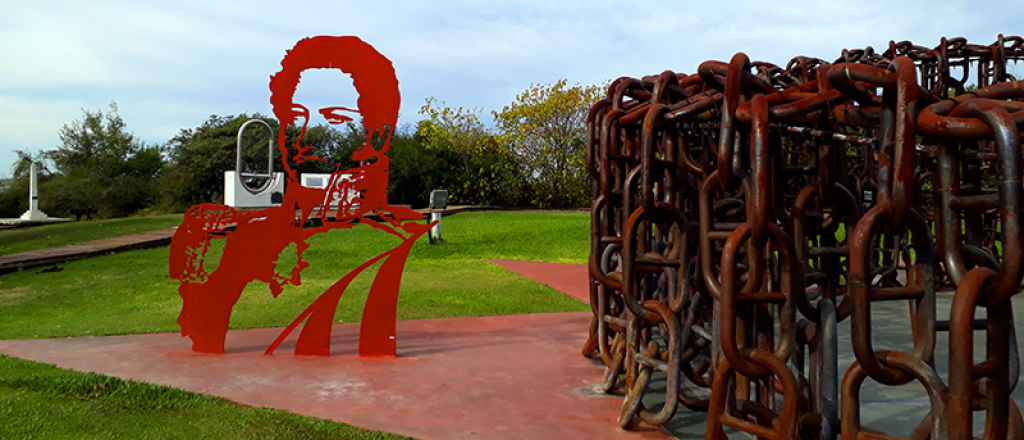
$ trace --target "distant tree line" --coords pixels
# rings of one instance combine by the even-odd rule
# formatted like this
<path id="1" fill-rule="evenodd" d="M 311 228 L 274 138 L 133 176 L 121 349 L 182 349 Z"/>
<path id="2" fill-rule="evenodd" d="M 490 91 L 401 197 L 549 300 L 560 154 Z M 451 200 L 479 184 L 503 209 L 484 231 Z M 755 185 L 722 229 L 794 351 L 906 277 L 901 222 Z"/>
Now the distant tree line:
<path id="1" fill-rule="evenodd" d="M 590 188 L 584 166 L 585 117 L 600 93 L 597 86 L 569 86 L 565 80 L 548 85 L 533 85 L 502 111 L 493 111 L 493 127 L 481 122 L 482 109 L 451 108 L 431 97 L 419 112 L 425 118 L 413 126 L 403 125 L 394 130 L 390 151 L 389 203 L 425 207 L 431 189 L 449 189 L 451 204 L 568 208 L 587 206 Z M 248 120 L 256 117 L 269 123 L 277 133 L 278 121 L 263 114 L 212 115 L 198 127 L 183 129 L 164 145 L 147 145 L 131 133 L 112 102 L 108 110 L 84 110 L 83 118 L 64 125 L 59 133 L 60 143 L 56 148 L 33 155 L 19 151 L 10 182 L 0 189 L 0 217 L 16 217 L 27 209 L 28 167 L 32 161 L 43 164 L 40 176 L 40 208 L 49 215 L 68 216 L 73 209 L 91 208 L 101 217 L 116 217 L 159 212 L 180 212 L 197 203 L 222 203 L 224 171 L 236 168 L 236 142 L 239 128 Z M 311 154 L 326 160 L 291 164 L 300 173 L 325 173 L 357 166 L 350 157 L 365 139 L 363 126 L 351 122 L 343 126 L 313 126 L 303 136 L 303 145 L 313 147 Z M 267 160 L 268 132 L 254 125 L 242 137 L 244 167 L 263 171 Z M 299 129 L 290 126 L 285 130 L 289 140 L 297 138 Z M 273 147 L 275 168 L 280 170 L 280 153 Z"/>

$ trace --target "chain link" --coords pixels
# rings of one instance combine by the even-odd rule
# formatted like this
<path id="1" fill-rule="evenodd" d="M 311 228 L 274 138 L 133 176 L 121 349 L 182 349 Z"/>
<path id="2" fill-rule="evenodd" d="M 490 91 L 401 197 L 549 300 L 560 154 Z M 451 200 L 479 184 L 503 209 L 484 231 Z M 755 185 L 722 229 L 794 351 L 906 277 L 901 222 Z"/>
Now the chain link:
<path id="1" fill-rule="evenodd" d="M 932 410 L 910 438 L 971 440 L 974 412 L 985 412 L 984 440 L 1024 439 L 1021 412 L 1009 397 L 1020 371 L 1010 299 L 1020 291 L 1024 268 L 1021 130 L 1024 126 L 1024 83 L 1011 76 L 1006 64 L 1024 60 L 1024 38 L 999 36 L 993 45 L 977 45 L 960 38 L 943 39 L 933 48 L 892 41 L 881 54 L 871 48 L 844 50 L 834 62 L 799 56 L 782 67 L 736 54 L 729 62 L 705 61 L 692 76 L 669 71 L 654 76 L 616 79 L 588 115 L 587 168 L 593 178 L 590 269 L 593 322 L 583 353 L 601 360 L 607 366 L 602 391 L 625 395 L 618 423 L 628 429 L 641 424 L 664 425 L 681 405 L 708 413 L 707 439 L 724 438 L 724 426 L 768 439 L 860 438 L 859 393 L 865 379 L 891 386 L 917 381 L 929 395 Z M 914 340 L 910 352 L 875 346 L 872 336 L 872 304 L 900 300 L 910 304 L 905 334 Z M 854 362 L 839 385 L 837 323 L 849 318 Z M 949 374 L 945 382 L 934 367 L 938 332 L 950 332 Z M 955 291 L 951 319 L 938 320 L 937 291 Z M 656 413 L 644 408 L 643 397 L 659 392 L 667 403 Z M 975 330 L 983 330 L 986 354 L 980 363 L 973 357 Z M 665 373 L 664 390 L 651 378 Z M 974 319 L 978 307 L 987 309 L 984 319 Z"/>

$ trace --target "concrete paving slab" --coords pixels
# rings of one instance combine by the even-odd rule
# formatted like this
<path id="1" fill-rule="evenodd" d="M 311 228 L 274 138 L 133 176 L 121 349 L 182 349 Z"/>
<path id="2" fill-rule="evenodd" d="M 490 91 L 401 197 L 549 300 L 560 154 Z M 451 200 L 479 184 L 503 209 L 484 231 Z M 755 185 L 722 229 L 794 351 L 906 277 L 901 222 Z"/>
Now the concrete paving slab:
<path id="1" fill-rule="evenodd" d="M 154 383 L 222 397 L 247 405 L 270 407 L 424 439 L 645 439 L 672 438 L 665 430 L 650 428 L 637 432 L 621 431 L 613 422 L 621 404 L 620 397 L 588 394 L 587 387 L 600 380 L 601 366 L 578 355 L 590 322 L 589 312 L 407 321 L 398 322 L 398 359 L 362 359 L 357 356 L 358 323 L 335 325 L 331 357 L 299 357 L 288 354 L 294 343 L 285 342 L 274 356 L 264 356 L 263 351 L 282 329 L 265 329 L 230 331 L 225 355 L 206 355 L 190 352 L 188 340 L 176 334 L 157 334 L 34 340 L 0 341 L 0 353 L 77 370 Z"/>

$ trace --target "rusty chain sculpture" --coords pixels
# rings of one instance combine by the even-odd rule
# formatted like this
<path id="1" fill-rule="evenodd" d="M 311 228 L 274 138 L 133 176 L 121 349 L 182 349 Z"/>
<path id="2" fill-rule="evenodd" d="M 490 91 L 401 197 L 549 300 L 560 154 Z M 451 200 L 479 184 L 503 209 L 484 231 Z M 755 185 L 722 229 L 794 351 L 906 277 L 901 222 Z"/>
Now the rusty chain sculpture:
<path id="1" fill-rule="evenodd" d="M 985 412 L 985 440 L 1024 439 L 1021 413 L 1009 395 L 1020 375 L 1010 298 L 1019 292 L 1024 273 L 1022 247 L 1021 129 L 1024 125 L 1024 83 L 1007 74 L 1007 63 L 1024 59 L 1024 38 L 1000 36 L 993 45 L 973 45 L 962 39 L 944 39 L 934 49 L 893 41 L 885 52 L 846 49 L 835 63 L 804 57 L 793 58 L 784 68 L 736 54 L 728 63 L 707 61 L 692 76 L 669 71 L 645 78 L 618 78 L 588 117 L 588 171 L 594 179 L 590 267 L 593 322 L 584 354 L 601 359 L 607 368 L 601 389 L 626 394 L 618 423 L 623 427 L 666 424 L 681 405 L 708 413 L 705 439 L 723 439 L 725 426 L 768 439 L 895 438 L 861 430 L 858 397 L 865 378 L 888 386 L 918 381 L 928 393 L 932 409 L 910 438 L 972 440 L 974 411 Z M 882 301 L 908 301 L 912 351 L 889 350 L 872 340 L 871 306 Z M 855 361 L 839 385 L 837 323 L 849 319 Z M 949 331 L 949 377 L 942 378 L 935 367 L 937 332 Z M 955 290 L 949 321 L 937 319 L 936 293 Z M 975 331 L 983 331 L 987 352 L 979 363 L 973 356 Z M 656 412 L 644 406 L 643 396 L 662 392 L 666 404 Z M 650 386 L 655 371 L 666 373 L 664 390 Z M 975 319 L 977 308 L 986 308 L 985 319 Z"/>

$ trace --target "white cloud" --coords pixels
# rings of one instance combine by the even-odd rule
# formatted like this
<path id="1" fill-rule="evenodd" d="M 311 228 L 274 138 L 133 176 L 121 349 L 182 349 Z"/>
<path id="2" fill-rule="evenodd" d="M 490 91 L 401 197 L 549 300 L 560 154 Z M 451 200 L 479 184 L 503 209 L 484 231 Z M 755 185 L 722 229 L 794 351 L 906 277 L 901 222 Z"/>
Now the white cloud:
<path id="1" fill-rule="evenodd" d="M 53 149 L 60 126 L 81 116 L 81 108 L 99 109 L 116 100 L 130 129 L 149 143 L 163 143 L 180 128 L 195 127 L 212 114 L 269 113 L 267 80 L 293 42 L 311 35 L 358 35 L 389 57 L 397 68 L 403 95 L 402 122 L 413 122 L 426 96 L 434 96 L 456 106 L 499 109 L 532 83 L 548 83 L 563 78 L 590 85 L 620 76 L 640 76 L 670 70 L 692 74 L 703 60 L 726 60 L 740 50 L 754 58 L 782 65 L 798 54 L 834 60 L 843 48 L 859 48 L 870 45 L 882 51 L 890 39 L 909 39 L 926 47 L 936 46 L 942 35 L 967 37 L 971 42 L 990 44 L 999 32 L 1016 33 L 1024 3 L 1004 0 L 969 5 L 947 1 L 886 2 L 878 0 L 814 2 L 651 2 L 518 0 L 501 2 L 457 1 L 408 1 L 340 2 L 251 0 L 244 3 L 200 1 L 119 1 L 87 2 L 44 0 L 6 4 L 0 18 L 0 46 L 6 61 L 0 64 L 0 174 L 7 172 L 15 149 Z"/>

